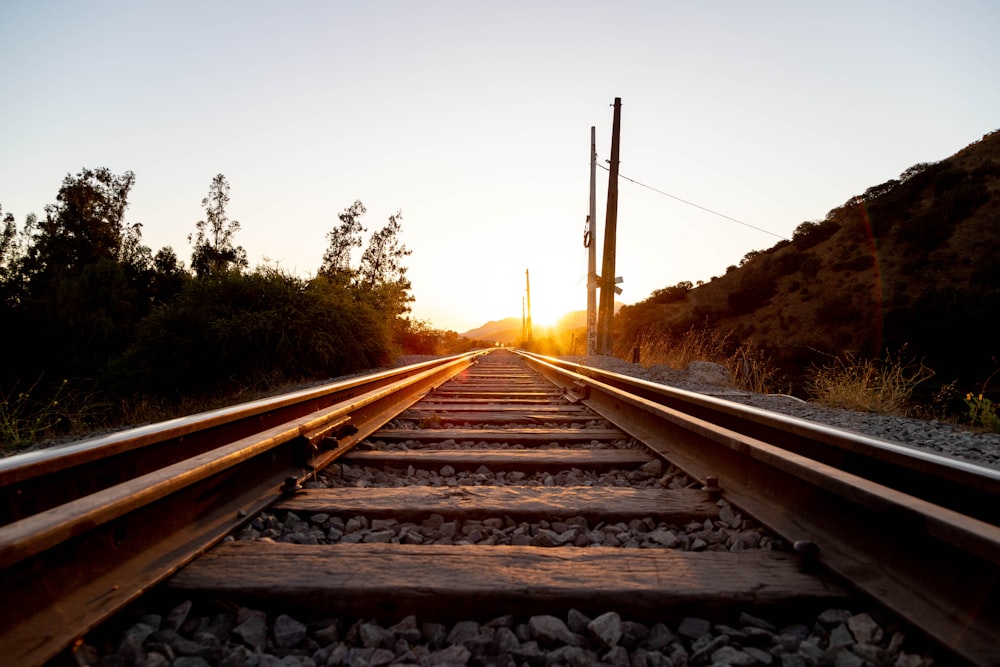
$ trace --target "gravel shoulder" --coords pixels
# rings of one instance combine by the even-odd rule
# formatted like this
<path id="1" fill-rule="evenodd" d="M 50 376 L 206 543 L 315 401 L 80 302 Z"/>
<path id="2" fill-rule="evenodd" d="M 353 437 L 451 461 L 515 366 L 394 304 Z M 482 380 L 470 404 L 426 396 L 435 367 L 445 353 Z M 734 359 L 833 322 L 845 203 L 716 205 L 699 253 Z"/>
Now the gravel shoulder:
<path id="1" fill-rule="evenodd" d="M 644 367 L 611 356 L 591 356 L 587 357 L 561 357 L 567 361 L 707 395 L 819 423 L 836 428 L 938 453 L 990 467 L 1000 468 L 1000 434 L 980 432 L 949 422 L 884 415 L 831 408 L 785 395 L 769 395 L 753 393 L 728 386 L 708 384 L 694 380 L 688 372 L 663 366 Z"/>

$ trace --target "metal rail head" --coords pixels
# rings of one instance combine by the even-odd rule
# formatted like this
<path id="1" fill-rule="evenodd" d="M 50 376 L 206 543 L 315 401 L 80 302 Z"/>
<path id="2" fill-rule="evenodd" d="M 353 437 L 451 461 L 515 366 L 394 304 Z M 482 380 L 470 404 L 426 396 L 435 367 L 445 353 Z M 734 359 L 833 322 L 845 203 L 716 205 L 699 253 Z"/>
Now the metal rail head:
<path id="1" fill-rule="evenodd" d="M 0 460 L 0 525 L 4 525 L 211 450 L 236 438 L 246 436 L 349 399 L 357 395 L 448 364 L 473 362 L 483 351 L 438 359 L 316 386 L 207 412 L 125 430 L 56 447 L 20 454 Z"/>

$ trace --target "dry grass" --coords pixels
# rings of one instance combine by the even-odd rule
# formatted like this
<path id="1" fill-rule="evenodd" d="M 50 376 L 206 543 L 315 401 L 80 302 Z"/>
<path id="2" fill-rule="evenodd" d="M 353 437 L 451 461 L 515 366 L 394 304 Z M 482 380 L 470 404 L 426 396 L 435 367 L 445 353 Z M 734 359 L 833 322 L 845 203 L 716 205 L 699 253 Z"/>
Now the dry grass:
<path id="1" fill-rule="evenodd" d="M 10 455 L 29 448 L 48 447 L 72 439 L 178 418 L 289 392 L 318 382 L 282 382 L 269 386 L 263 382 L 251 387 L 243 387 L 227 393 L 170 399 L 140 394 L 111 402 L 101 398 L 84 383 L 71 383 L 66 380 L 52 396 L 41 397 L 34 386 L 23 392 L 12 392 L 7 396 L 0 396 L 0 456 Z"/>
<path id="2" fill-rule="evenodd" d="M 913 409 L 911 398 L 915 387 L 933 376 L 933 372 L 921 363 L 903 361 L 903 350 L 894 356 L 890 354 L 883 359 L 860 359 L 850 354 L 845 355 L 845 360 L 835 356 L 827 365 L 812 368 L 812 376 L 807 384 L 808 391 L 819 403 L 832 407 L 883 414 L 905 416 Z"/>
<path id="3" fill-rule="evenodd" d="M 648 332 L 640 336 L 638 343 L 639 363 L 646 366 L 661 364 L 680 370 L 685 368 L 691 361 L 710 361 L 725 367 L 729 372 L 736 387 L 759 393 L 771 393 L 775 391 L 778 375 L 777 371 L 764 352 L 750 341 L 742 342 L 736 340 L 732 332 L 723 334 L 714 329 L 704 327 L 691 329 L 677 339 L 661 332 Z"/>

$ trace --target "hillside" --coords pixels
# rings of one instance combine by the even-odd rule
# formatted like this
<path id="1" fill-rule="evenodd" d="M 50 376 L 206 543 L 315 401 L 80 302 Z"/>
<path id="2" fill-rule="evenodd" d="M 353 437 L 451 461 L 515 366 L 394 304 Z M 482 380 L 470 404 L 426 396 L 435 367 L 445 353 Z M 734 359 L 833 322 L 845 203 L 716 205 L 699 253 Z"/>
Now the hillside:
<path id="1" fill-rule="evenodd" d="M 917 164 L 905 170 L 900 177 L 875 186 L 828 213 L 824 220 L 801 223 L 790 241 L 782 241 L 767 249 L 748 253 L 739 266 L 730 266 L 725 275 L 695 287 L 687 282 L 655 291 L 647 300 L 624 308 L 616 319 L 619 351 L 625 352 L 650 330 L 679 336 L 693 327 L 707 326 L 762 347 L 791 379 L 828 355 L 874 356 L 904 348 L 908 357 L 924 360 L 943 384 L 958 379 L 963 387 L 980 386 L 1000 364 L 1000 340 L 995 331 L 1000 305 L 1000 131 L 995 131 L 942 162 Z"/>
<path id="2" fill-rule="evenodd" d="M 494 341 L 504 344 L 515 344 L 520 340 L 522 331 L 522 318 L 510 317 L 501 320 L 491 321 L 479 327 L 460 334 L 462 337 L 472 340 Z"/>
<path id="3" fill-rule="evenodd" d="M 536 343 L 533 347 L 548 354 L 571 354 L 582 353 L 586 334 L 586 310 L 571 311 L 562 316 L 555 326 L 547 327 L 537 325 L 533 326 L 533 336 Z M 479 327 L 460 334 L 464 338 L 471 340 L 492 341 L 512 345 L 522 345 L 522 319 L 515 317 L 510 317 L 501 320 L 491 321 Z M 614 312 L 617 314 L 623 306 L 622 302 L 614 301 Z"/>

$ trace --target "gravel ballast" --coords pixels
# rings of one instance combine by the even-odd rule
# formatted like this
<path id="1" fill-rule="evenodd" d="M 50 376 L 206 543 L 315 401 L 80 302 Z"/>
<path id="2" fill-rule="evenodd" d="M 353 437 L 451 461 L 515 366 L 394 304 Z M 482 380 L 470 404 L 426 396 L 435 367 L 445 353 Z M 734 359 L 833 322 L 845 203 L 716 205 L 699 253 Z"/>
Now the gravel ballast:
<path id="1" fill-rule="evenodd" d="M 613 610 L 589 616 L 572 608 L 564 614 L 439 622 L 435 619 L 306 618 L 290 610 L 205 606 L 186 601 L 154 610 L 132 611 L 129 620 L 95 634 L 77 652 L 99 667 L 137 666 L 148 667 L 301 667 L 387 665 L 497 665 L 503 667 L 610 665 L 621 667 L 751 666 L 800 667 L 929 667 L 935 663 L 926 645 L 899 621 L 873 609 L 830 609 L 777 619 L 758 609 L 737 609 L 717 618 L 683 617 L 660 621 L 628 619 Z M 720 500 L 718 518 L 675 525 L 646 517 L 624 522 L 590 524 L 584 517 L 524 522 L 501 516 L 459 521 L 436 513 L 415 521 L 317 513 L 267 512 L 257 515 L 230 539 L 315 544 L 358 542 L 584 548 L 606 547 L 736 552 L 748 549 L 788 549 L 787 545 Z M 587 358 L 586 364 L 894 441 L 915 444 L 990 465 L 1000 465 L 1000 439 L 943 424 L 826 409 L 782 396 L 764 396 L 690 381 L 682 372 L 661 368 L 647 369 L 612 358 Z M 678 489 L 700 486 L 674 468 L 655 462 L 636 470 L 513 473 L 480 468 L 465 471 L 446 466 L 436 470 L 397 469 L 338 463 L 304 484 L 308 488 L 422 486 L 621 486 Z M 382 443 L 371 441 L 365 448 L 389 450 L 420 449 L 418 442 Z M 622 449 L 636 446 L 625 440 L 600 446 Z M 505 445 L 481 443 L 472 447 L 495 449 Z M 469 444 L 450 442 L 443 448 L 467 448 Z"/>
<path id="2" fill-rule="evenodd" d="M 307 619 L 284 613 L 241 607 L 234 611 L 200 610 L 186 600 L 161 615 L 149 613 L 138 615 L 119 635 L 102 641 L 107 649 L 99 659 L 97 646 L 79 646 L 78 655 L 101 667 L 141 665 L 145 667 L 352 667 L 398 665 L 495 665 L 501 667 L 537 667 L 549 665 L 637 667 L 738 666 L 930 667 L 934 661 L 927 655 L 907 650 L 905 629 L 875 613 L 830 609 L 790 623 L 776 623 L 748 612 L 735 612 L 731 624 L 691 616 L 668 622 L 636 622 L 611 610 L 592 617 L 571 608 L 565 615 L 503 616 L 484 622 L 468 620 L 444 624 L 408 616 L 394 623 L 365 619 Z"/>
<path id="3" fill-rule="evenodd" d="M 1000 467 L 1000 433 L 984 433 L 947 422 L 877 414 L 827 407 L 785 395 L 766 395 L 695 381 L 687 372 L 660 365 L 646 367 L 609 356 L 563 357 L 564 360 L 685 390 L 703 394 L 791 416 L 901 444 L 922 449 L 992 467 Z"/>

